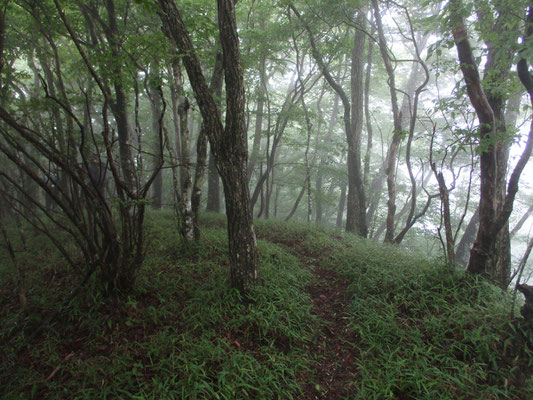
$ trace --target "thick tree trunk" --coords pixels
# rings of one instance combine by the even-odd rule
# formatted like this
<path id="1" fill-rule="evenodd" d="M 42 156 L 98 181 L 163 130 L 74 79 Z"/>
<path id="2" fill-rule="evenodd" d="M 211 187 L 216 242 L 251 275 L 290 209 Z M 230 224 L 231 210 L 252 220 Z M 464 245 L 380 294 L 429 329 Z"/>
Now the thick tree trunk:
<path id="1" fill-rule="evenodd" d="M 506 226 L 511 213 L 521 173 L 531 154 L 533 131 L 531 128 L 526 147 L 511 176 L 507 188 L 507 193 L 502 201 L 501 189 L 503 178 L 502 172 L 506 151 L 500 142 L 493 143 L 498 130 L 505 126 L 502 111 L 502 99 L 492 92 L 490 98 L 484 92 L 462 14 L 462 5 L 460 0 L 452 0 L 450 4 L 452 20 L 452 31 L 456 45 L 459 60 L 470 100 L 476 112 L 480 124 L 479 135 L 483 151 L 480 157 L 481 181 L 480 206 L 480 222 L 476 240 L 472 249 L 467 271 L 474 274 L 481 274 L 496 280 L 502 286 L 507 284 L 502 277 L 509 270 L 504 264 L 508 255 L 508 245 L 504 244 L 505 248 L 500 252 L 495 244 L 500 240 L 508 241 L 508 235 Z M 486 68 L 490 71 L 490 66 L 494 65 L 494 74 L 491 79 L 504 78 L 508 70 L 501 63 L 508 63 L 510 57 L 500 52 L 500 46 L 489 46 L 489 55 Z M 519 77 L 529 93 L 533 95 L 533 83 L 527 82 L 531 79 L 525 59 L 520 59 L 517 68 Z M 508 24 L 501 24 L 499 20 L 494 29 L 508 29 Z M 527 25 L 525 38 L 531 35 L 531 26 Z M 527 18 L 533 21 L 531 11 Z M 499 15 L 505 17 L 505 13 Z"/>
<path id="2" fill-rule="evenodd" d="M 226 212 L 228 224 L 228 236 L 231 276 L 231 284 L 245 297 L 257 280 L 259 263 L 257 247 L 249 196 L 247 173 L 247 143 L 244 114 L 244 84 L 240 61 L 239 44 L 236 26 L 233 1 L 229 0 L 218 0 L 218 8 L 220 39 L 222 46 L 227 99 L 226 118 L 225 128 L 222 124 L 216 104 L 203 75 L 202 69 L 176 3 L 172 0 L 158 0 L 158 4 L 161 9 L 160 16 L 167 34 L 176 44 L 181 54 L 205 124 L 209 127 L 207 131 L 218 171 L 222 179 L 226 202 Z"/>

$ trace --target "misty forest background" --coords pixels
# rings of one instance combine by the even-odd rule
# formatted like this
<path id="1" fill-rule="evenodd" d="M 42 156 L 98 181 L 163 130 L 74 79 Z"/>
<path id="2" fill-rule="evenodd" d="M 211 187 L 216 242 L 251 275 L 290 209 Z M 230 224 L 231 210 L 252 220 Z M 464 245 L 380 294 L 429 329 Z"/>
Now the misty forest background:
<path id="1" fill-rule="evenodd" d="M 275 273 L 280 256 L 290 266 L 289 247 L 307 267 L 325 264 L 317 279 L 348 280 L 336 293 L 365 294 L 348 282 L 395 280 L 443 279 L 442 288 L 456 285 L 500 300 L 506 316 L 533 299 L 533 267 L 528 258 L 533 246 L 533 168 L 528 163 L 533 145 L 533 80 L 529 66 L 532 60 L 533 4 L 524 0 L 329 1 L 203 0 L 3 0 L 0 4 L 0 224 L 2 236 L 2 317 L 7 323 L 2 335 L 15 349 L 6 356 L 6 365 L 16 365 L 16 357 L 33 360 L 29 346 L 54 331 L 66 316 L 92 315 L 97 308 L 81 311 L 76 303 L 129 308 L 133 302 L 154 307 L 153 300 L 131 300 L 146 288 L 165 293 L 162 273 L 191 289 L 219 271 L 202 264 L 215 257 L 214 265 L 225 265 L 217 292 L 237 314 L 260 304 L 258 289 L 297 303 L 276 278 L 305 291 L 307 280 L 297 268 Z M 286 382 L 278 389 L 266 388 L 280 376 L 275 375 L 259 388 L 247 388 L 259 398 L 289 393 L 327 393 L 321 383 L 304 390 Z M 485 381 L 504 391 L 487 398 L 520 398 L 512 390 L 531 390 L 531 382 L 515 376 L 504 381 L 486 376 Z M 45 387 L 38 379 L 10 392 L 32 395 L 59 393 L 51 384 L 68 357 L 57 355 L 58 370 L 47 376 Z M 283 341 L 307 342 L 309 332 L 295 334 L 296 339 L 275 340 L 281 333 L 271 320 L 260 333 L 279 347 Z M 431 393 L 425 385 L 381 392 L 369 391 L 407 399 L 407 393 Z M 396 277 L 378 278 L 391 262 L 387 253 L 406 268 Z M 168 261 L 189 266 L 175 276 L 153 260 L 168 256 Z M 233 383 L 221 398 L 247 397 L 246 386 Z M 142 386 L 138 380 L 119 387 L 142 387 L 155 397 L 156 387 L 172 399 L 168 386 Z M 225 337 L 235 351 L 252 351 L 242 343 L 260 339 Z M 186 313 L 188 299 L 199 299 L 192 295 L 172 299 L 182 305 L 171 312 Z M 210 371 L 221 367 L 203 363 L 205 381 L 214 385 Z M 212 392 L 197 390 L 181 396 L 211 398 Z M 507 366 L 510 372 L 520 370 L 523 353 Z M 304 300 L 294 308 L 310 315 Z M 332 279 L 325 265 L 339 267 Z M 452 303 L 469 304 L 461 293 Z M 532 309 L 521 314 L 526 320 L 532 317 Z M 88 378 L 87 388 L 98 385 Z M 296 381 L 306 379 L 291 372 Z M 498 333 L 507 330 L 495 323 Z"/>

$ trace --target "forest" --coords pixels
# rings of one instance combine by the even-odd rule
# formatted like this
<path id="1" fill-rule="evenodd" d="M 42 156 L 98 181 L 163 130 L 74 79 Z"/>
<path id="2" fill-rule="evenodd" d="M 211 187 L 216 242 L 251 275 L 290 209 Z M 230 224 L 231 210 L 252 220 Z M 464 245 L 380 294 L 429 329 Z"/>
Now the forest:
<path id="1" fill-rule="evenodd" d="M 0 0 L 0 399 L 533 399 L 533 242 L 533 121 L 533 0 Z"/>

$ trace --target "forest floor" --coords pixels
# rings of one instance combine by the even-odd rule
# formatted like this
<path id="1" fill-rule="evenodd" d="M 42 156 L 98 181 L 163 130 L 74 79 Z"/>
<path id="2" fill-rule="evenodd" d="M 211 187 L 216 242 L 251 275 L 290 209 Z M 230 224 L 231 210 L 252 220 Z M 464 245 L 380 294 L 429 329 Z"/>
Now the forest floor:
<path id="1" fill-rule="evenodd" d="M 285 399 L 303 400 L 334 399 L 533 399 L 533 332 L 523 327 L 519 319 L 509 317 L 511 297 L 483 281 L 474 280 L 462 273 L 452 273 L 438 262 L 396 246 L 389 246 L 307 224 L 256 220 L 261 260 L 261 282 L 246 305 L 235 291 L 230 289 L 225 222 L 221 216 L 209 215 L 203 218 L 201 242 L 194 246 L 183 246 L 175 233 L 175 224 L 170 213 L 150 213 L 146 223 L 150 246 L 133 292 L 110 298 L 103 295 L 97 279 L 91 280 L 75 299 L 38 332 L 79 279 L 49 242 L 38 236 L 31 237 L 27 252 L 17 256 L 26 273 L 28 307 L 21 310 L 15 290 L 17 273 L 0 247 L 0 398 L 5 399 Z"/>

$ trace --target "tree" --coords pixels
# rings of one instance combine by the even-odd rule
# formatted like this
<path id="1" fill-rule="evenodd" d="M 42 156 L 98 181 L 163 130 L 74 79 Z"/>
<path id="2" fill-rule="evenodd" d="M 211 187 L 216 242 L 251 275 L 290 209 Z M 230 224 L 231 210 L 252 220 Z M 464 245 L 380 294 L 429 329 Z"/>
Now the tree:
<path id="1" fill-rule="evenodd" d="M 468 95 L 479 121 L 478 133 L 480 144 L 480 168 L 481 172 L 479 213 L 480 219 L 476 240 L 471 250 L 467 271 L 473 274 L 486 275 L 504 287 L 508 284 L 509 268 L 500 266 L 502 253 L 497 251 L 497 245 L 502 229 L 507 229 L 508 220 L 511 213 L 521 173 L 531 154 L 533 132 L 530 131 L 528 143 L 510 177 L 505 193 L 505 175 L 503 171 L 506 167 L 508 154 L 501 136 L 505 131 L 504 111 L 505 97 L 501 87 L 497 90 L 496 83 L 501 83 L 501 79 L 507 77 L 512 57 L 513 42 L 489 42 L 488 58 L 485 73 L 491 79 L 483 84 L 472 48 L 464 18 L 465 8 L 460 0 L 454 0 L 449 3 L 450 22 L 460 65 Z M 495 29 L 508 40 L 506 33 L 516 30 L 518 21 L 508 20 L 511 16 L 504 7 L 509 6 L 506 2 L 498 2 L 493 5 L 496 12 Z M 519 75 L 525 87 L 529 74 L 526 61 L 523 57 L 519 63 Z M 520 65 L 527 67 L 520 72 Z M 524 37 L 529 37 L 527 30 Z M 488 82 L 492 85 L 486 88 Z"/>
<path id="2" fill-rule="evenodd" d="M 245 297 L 257 280 L 259 267 L 258 252 L 249 195 L 247 173 L 247 146 L 244 115 L 245 105 L 244 86 L 235 16 L 235 6 L 231 0 L 218 0 L 218 26 L 223 57 L 223 63 L 227 98 L 226 103 L 226 116 L 225 125 L 222 124 L 218 108 L 202 72 L 202 68 L 179 9 L 173 0 L 158 0 L 159 8 L 158 12 L 167 35 L 176 45 L 180 53 L 203 118 L 218 171 L 222 179 L 225 193 L 231 275 L 231 284 Z"/>
<path id="3" fill-rule="evenodd" d="M 344 108 L 344 126 L 348 147 L 347 158 L 348 180 L 347 208 L 346 231 L 359 233 L 363 237 L 367 237 L 368 231 L 366 220 L 366 201 L 361 160 L 361 139 L 363 123 L 363 83 L 364 49 L 366 37 L 364 32 L 366 25 L 365 8 L 358 10 L 356 22 L 357 27 L 355 31 L 351 57 L 351 99 L 347 94 L 340 83 L 336 81 L 318 48 L 313 32 L 298 10 L 290 3 L 290 8 L 302 23 L 308 34 L 313 57 L 326 81 L 339 96 Z"/>

